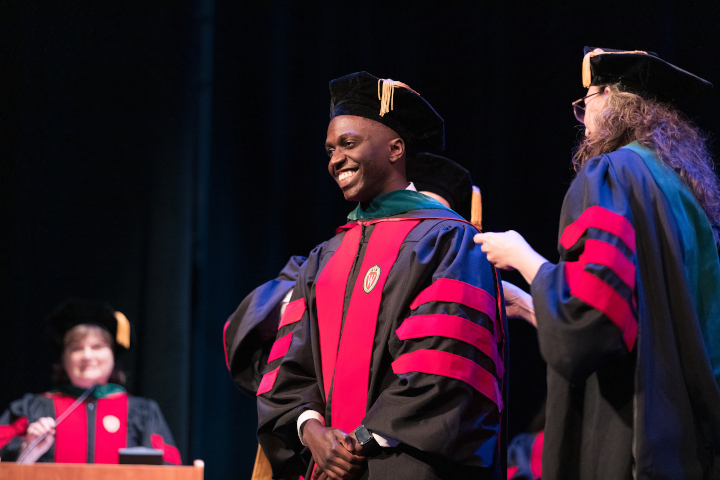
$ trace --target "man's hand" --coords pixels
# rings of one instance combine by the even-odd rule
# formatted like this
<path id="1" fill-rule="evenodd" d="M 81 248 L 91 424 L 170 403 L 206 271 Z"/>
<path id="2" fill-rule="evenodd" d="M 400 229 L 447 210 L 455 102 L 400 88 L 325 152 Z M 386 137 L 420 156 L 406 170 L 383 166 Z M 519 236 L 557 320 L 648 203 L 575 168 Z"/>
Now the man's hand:
<path id="1" fill-rule="evenodd" d="M 328 479 L 340 480 L 351 480 L 357 478 L 363 473 L 365 465 L 365 458 L 351 453 L 356 450 L 356 443 L 351 436 L 339 429 L 325 427 L 315 419 L 310 419 L 303 424 L 302 441 L 311 451 L 314 460 L 317 466 L 313 475 L 314 480 L 321 479 L 324 473 Z"/>

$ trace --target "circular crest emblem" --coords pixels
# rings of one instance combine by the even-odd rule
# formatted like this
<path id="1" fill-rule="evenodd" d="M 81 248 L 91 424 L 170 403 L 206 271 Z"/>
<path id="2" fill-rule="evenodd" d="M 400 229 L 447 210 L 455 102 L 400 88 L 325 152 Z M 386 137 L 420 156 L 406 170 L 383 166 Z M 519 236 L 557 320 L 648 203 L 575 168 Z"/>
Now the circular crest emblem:
<path id="1" fill-rule="evenodd" d="M 120 428 L 120 420 L 116 416 L 112 415 L 107 415 L 102 419 L 102 423 L 105 429 L 110 433 L 116 433 Z"/>
<path id="2" fill-rule="evenodd" d="M 363 282 L 363 289 L 366 294 L 368 294 L 373 290 L 379 279 L 381 272 L 379 265 L 376 265 L 367 270 Z"/>

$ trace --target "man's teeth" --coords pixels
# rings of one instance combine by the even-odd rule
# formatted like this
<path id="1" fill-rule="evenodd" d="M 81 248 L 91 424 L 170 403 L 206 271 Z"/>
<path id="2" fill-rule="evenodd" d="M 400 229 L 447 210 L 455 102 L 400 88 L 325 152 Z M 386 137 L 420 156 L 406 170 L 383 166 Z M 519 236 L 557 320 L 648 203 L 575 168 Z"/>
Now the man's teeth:
<path id="1" fill-rule="evenodd" d="M 356 173 L 353 171 L 345 171 L 347 172 L 342 172 L 338 177 L 339 180 L 341 181 L 349 178 L 353 176 Z"/>

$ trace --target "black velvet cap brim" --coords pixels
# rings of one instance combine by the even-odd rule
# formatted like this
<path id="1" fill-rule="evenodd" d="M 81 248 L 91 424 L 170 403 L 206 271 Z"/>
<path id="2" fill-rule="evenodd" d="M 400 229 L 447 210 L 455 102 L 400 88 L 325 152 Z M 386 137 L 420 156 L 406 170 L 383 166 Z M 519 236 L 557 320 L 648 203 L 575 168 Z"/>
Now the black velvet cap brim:
<path id="1" fill-rule="evenodd" d="M 330 119 L 340 115 L 352 115 L 374 120 L 392 129 L 413 149 L 427 151 L 442 151 L 444 147 L 444 121 L 430 105 L 418 94 L 402 87 L 395 87 L 394 92 L 394 108 L 383 116 L 380 116 L 381 101 L 378 97 L 378 78 L 366 72 L 358 72 L 333 80 L 329 83 L 331 98 Z"/>
<path id="2" fill-rule="evenodd" d="M 620 83 L 626 91 L 637 94 L 646 98 L 669 104 L 690 116 L 699 109 L 703 103 L 708 101 L 712 88 L 711 83 L 693 74 L 675 66 L 661 59 L 653 51 L 646 54 L 638 53 L 610 54 L 600 54 L 590 58 L 590 63 L 592 79 L 590 84 L 596 86 Z M 585 53 L 595 50 L 591 47 L 585 47 Z M 618 50 L 602 48 L 606 52 L 617 52 Z"/>
<path id="3" fill-rule="evenodd" d="M 446 199 L 449 203 L 451 208 L 468 221 L 471 215 L 472 181 L 469 171 L 448 158 L 425 152 L 418 154 L 406 163 L 406 178 L 413 183 L 418 191 L 430 191 Z"/>
<path id="4" fill-rule="evenodd" d="M 84 324 L 90 324 L 99 326 L 109 332 L 113 340 L 113 351 L 126 350 L 115 341 L 117 330 L 117 320 L 115 316 L 115 310 L 108 304 L 100 301 L 69 298 L 60 305 L 47 319 L 49 332 L 54 345 L 61 352 L 64 347 L 64 338 L 66 333 L 77 325 Z"/>

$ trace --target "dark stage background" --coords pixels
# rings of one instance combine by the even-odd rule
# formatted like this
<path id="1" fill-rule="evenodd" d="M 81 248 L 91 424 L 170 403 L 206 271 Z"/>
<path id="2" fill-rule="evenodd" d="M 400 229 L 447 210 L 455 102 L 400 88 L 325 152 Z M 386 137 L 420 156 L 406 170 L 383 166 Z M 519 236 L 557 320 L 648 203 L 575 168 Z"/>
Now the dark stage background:
<path id="1" fill-rule="evenodd" d="M 425 97 L 446 120 L 448 156 L 469 168 L 483 195 L 486 230 L 518 229 L 547 258 L 556 259 L 557 221 L 563 196 L 571 179 L 571 150 L 580 132 L 569 104 L 581 96 L 581 62 L 583 45 L 648 50 L 720 85 L 720 3 L 666 0 L 650 2 L 456 2 L 402 1 L 381 3 L 200 0 L 142 2 L 1 2 L 0 12 L 0 409 L 26 392 L 40 392 L 50 387 L 50 367 L 55 357 L 44 334 L 44 317 L 68 295 L 104 299 L 130 319 L 136 330 L 135 349 L 120 360 L 128 372 L 130 392 L 157 399 L 170 424 L 185 462 L 204 458 L 208 479 L 249 478 L 256 449 L 254 399 L 242 397 L 226 373 L 221 340 L 223 323 L 251 288 L 275 276 L 290 254 L 302 254 L 329 237 L 351 209 L 327 173 L 323 144 L 328 123 L 328 80 L 360 69 L 406 82 Z M 511 372 L 510 437 L 528 426 L 544 395 L 544 371 L 533 330 L 519 321 L 511 321 Z M 714 136 L 720 132 L 719 119 L 708 116 L 701 122 Z M 718 96 L 707 99 L 710 113 L 718 112 Z M 505 277 L 527 287 L 517 274 Z"/>

